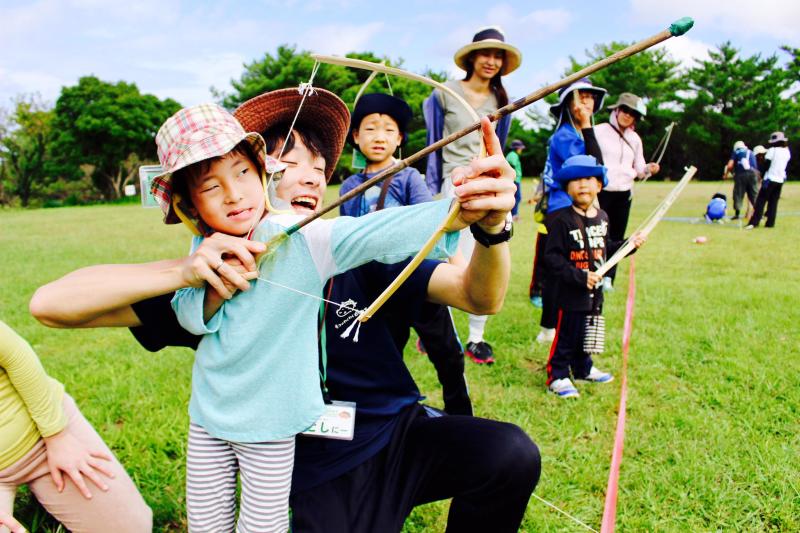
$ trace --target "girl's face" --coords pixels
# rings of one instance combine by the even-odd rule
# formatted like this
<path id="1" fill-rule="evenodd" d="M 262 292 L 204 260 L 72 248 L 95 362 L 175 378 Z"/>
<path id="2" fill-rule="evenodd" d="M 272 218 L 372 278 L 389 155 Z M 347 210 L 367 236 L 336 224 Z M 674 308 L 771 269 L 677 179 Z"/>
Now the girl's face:
<path id="1" fill-rule="evenodd" d="M 499 73 L 503 67 L 504 57 L 504 51 L 499 49 L 489 48 L 491 49 L 483 49 L 473 52 L 472 60 L 473 66 L 473 74 L 482 79 L 489 80 Z"/>
<path id="2" fill-rule="evenodd" d="M 282 156 L 280 160 L 288 165 L 277 184 L 276 193 L 278 197 L 291 204 L 296 213 L 312 214 L 322 208 L 322 203 L 327 184 L 325 173 L 326 162 L 322 156 L 315 156 L 303 142 L 299 135 L 295 135 L 293 149 Z M 280 149 L 279 147 L 271 156 L 277 157 Z"/>
<path id="3" fill-rule="evenodd" d="M 235 236 L 244 236 L 256 221 L 260 220 L 264 212 L 264 198 L 260 175 L 252 161 L 243 154 L 232 152 L 226 156 L 211 163 L 207 172 L 190 180 L 188 190 L 195 212 L 205 223 L 216 231 Z"/>
<path id="4" fill-rule="evenodd" d="M 619 106 L 617 112 L 617 122 L 621 129 L 625 129 L 630 127 L 634 125 L 637 119 L 636 113 L 632 111 L 632 110 L 625 106 Z"/>

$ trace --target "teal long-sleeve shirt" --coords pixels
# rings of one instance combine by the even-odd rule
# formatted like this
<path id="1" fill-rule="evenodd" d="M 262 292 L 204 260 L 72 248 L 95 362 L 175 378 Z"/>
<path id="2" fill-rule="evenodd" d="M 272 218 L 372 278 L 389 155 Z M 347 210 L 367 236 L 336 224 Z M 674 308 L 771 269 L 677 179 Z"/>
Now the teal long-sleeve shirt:
<path id="1" fill-rule="evenodd" d="M 237 442 L 267 442 L 289 437 L 307 429 L 323 412 L 318 369 L 317 322 L 319 303 L 317 299 L 257 279 L 250 289 L 225 302 L 217 313 L 206 324 L 203 319 L 204 288 L 181 289 L 173 299 L 173 307 L 182 326 L 190 332 L 203 336 L 196 353 L 192 376 L 192 391 L 189 408 L 191 420 L 216 438 Z M 342 217 L 331 220 L 320 219 L 306 226 L 286 240 L 262 269 L 261 276 L 286 286 L 314 295 L 321 295 L 327 278 L 373 260 L 389 263 L 398 262 L 417 252 L 449 212 L 450 199 L 416 205 L 380 211 L 360 218 Z M 296 215 L 279 215 L 266 218 L 255 231 L 254 239 L 265 241 L 303 218 Z M 440 259 L 456 252 L 458 232 L 446 234 L 431 254 Z M 197 248 L 202 239 L 196 238 L 192 247 Z M 362 327 L 371 327 L 368 321 Z"/>

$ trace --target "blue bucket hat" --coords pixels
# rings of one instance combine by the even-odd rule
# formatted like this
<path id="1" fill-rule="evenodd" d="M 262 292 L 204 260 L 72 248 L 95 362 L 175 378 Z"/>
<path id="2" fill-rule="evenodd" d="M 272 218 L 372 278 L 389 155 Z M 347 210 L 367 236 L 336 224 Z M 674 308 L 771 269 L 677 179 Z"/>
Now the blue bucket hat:
<path id="1" fill-rule="evenodd" d="M 358 130 L 363 119 L 370 114 L 376 113 L 388 115 L 394 119 L 402 136 L 401 146 L 405 144 L 407 137 L 406 131 L 413 114 L 411 108 L 404 100 L 387 94 L 377 93 L 364 94 L 359 98 L 352 113 L 350 132 L 348 137 L 353 143 L 353 132 Z"/>
<path id="2" fill-rule="evenodd" d="M 600 179 L 604 188 L 608 183 L 606 167 L 598 164 L 595 157 L 588 155 L 574 155 L 567 159 L 559 171 L 554 175 L 553 180 L 560 186 L 562 190 L 566 190 L 568 182 L 580 178 L 594 177 Z"/>
<path id="3" fill-rule="evenodd" d="M 594 106 L 593 113 L 597 113 L 602 107 L 603 101 L 607 93 L 606 89 L 599 87 L 593 85 L 588 77 L 584 77 L 568 86 L 561 88 L 558 93 L 559 99 L 557 103 L 550 106 L 550 112 L 556 119 L 560 118 L 563 106 L 566 99 L 574 90 L 584 90 L 594 93 Z"/>

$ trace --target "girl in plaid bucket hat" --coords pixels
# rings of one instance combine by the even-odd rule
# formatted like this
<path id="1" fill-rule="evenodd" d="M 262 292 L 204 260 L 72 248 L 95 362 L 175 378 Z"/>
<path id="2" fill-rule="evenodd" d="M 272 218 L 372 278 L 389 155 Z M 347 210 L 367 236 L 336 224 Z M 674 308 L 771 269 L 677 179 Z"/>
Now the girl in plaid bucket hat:
<path id="1" fill-rule="evenodd" d="M 182 328 L 202 337 L 194 363 L 189 413 L 191 423 L 187 456 L 187 505 L 190 530 L 232 531 L 235 525 L 235 493 L 237 469 L 242 471 L 242 495 L 238 531 L 285 531 L 288 527 L 288 498 L 293 464 L 295 435 L 309 428 L 325 412 L 320 383 L 317 338 L 318 303 L 306 294 L 321 294 L 328 278 L 370 261 L 397 262 L 418 251 L 448 213 L 451 201 L 445 200 L 383 211 L 359 218 L 318 219 L 292 235 L 271 254 L 268 275 L 255 281 L 249 289 L 226 301 L 207 287 L 181 289 L 171 302 Z M 212 232 L 251 236 L 253 240 L 266 242 L 303 218 L 296 214 L 274 213 L 264 204 L 263 174 L 269 167 L 286 170 L 276 193 L 287 204 L 296 204 L 298 187 L 322 192 L 334 160 L 321 145 L 316 156 L 303 137 L 291 131 L 283 155 L 273 146 L 272 154 L 281 158 L 281 165 L 266 155 L 271 136 L 246 131 L 239 123 L 244 119 L 249 128 L 269 132 L 274 123 L 255 123 L 247 102 L 237 112 L 240 122 L 219 106 L 208 104 L 182 110 L 166 121 L 157 135 L 158 152 L 165 172 L 152 186 L 164 211 L 166 224 L 182 221 L 194 228 L 193 250 Z M 455 253 L 458 231 L 470 223 L 469 206 L 464 206 L 467 213 L 437 245 L 432 255 L 443 259 Z M 343 146 L 347 130 L 344 126 L 335 144 Z M 216 270 L 233 268 L 221 260 Z M 324 92 L 316 88 L 311 101 Z M 208 500 L 210 493 L 226 496 Z M 322 204 L 320 195 L 311 210 Z"/>

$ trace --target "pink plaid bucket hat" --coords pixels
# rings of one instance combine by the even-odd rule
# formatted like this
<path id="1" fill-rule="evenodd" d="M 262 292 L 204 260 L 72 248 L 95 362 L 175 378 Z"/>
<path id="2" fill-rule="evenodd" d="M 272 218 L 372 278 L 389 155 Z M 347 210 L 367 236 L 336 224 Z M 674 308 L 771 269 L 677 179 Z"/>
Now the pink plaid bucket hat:
<path id="1" fill-rule="evenodd" d="M 265 142 L 259 133 L 246 132 L 233 115 L 217 104 L 201 104 L 178 111 L 162 125 L 155 137 L 158 157 L 164 172 L 153 179 L 151 191 L 163 211 L 165 224 L 175 224 L 183 221 L 192 229 L 204 234 L 202 221 L 191 216 L 188 201 L 173 194 L 172 174 L 177 171 L 197 162 L 227 154 L 241 142 L 246 141 L 250 144 L 263 172 L 268 166 L 272 167 L 276 160 L 267 157 Z"/>

